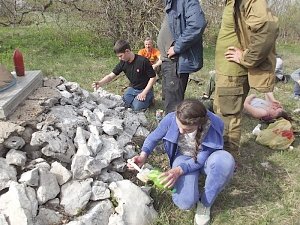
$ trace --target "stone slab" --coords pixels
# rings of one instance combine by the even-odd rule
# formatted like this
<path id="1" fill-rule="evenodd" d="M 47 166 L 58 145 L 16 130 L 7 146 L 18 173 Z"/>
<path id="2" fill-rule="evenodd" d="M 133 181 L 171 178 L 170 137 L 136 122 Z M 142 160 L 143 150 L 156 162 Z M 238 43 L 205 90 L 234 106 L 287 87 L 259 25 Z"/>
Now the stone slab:
<path id="1" fill-rule="evenodd" d="M 12 87 L 8 89 L 2 93 L 0 93 L 0 119 L 6 119 L 11 113 L 15 111 L 19 104 L 23 102 L 29 95 L 39 87 L 41 87 L 43 82 L 43 76 L 41 71 L 40 70 L 36 70 L 34 71 L 27 71 L 25 72 L 25 76 L 17 77 L 17 84 Z"/>

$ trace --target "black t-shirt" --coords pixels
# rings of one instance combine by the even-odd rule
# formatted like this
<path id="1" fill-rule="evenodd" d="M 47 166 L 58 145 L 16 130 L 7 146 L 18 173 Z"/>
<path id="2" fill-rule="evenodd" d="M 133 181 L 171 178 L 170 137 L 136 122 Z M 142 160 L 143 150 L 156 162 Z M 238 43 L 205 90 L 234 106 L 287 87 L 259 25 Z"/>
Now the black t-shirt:
<path id="1" fill-rule="evenodd" d="M 156 76 L 155 71 L 154 71 L 150 62 L 148 59 L 142 56 L 135 54 L 134 60 L 131 63 L 121 60 L 112 71 L 115 75 L 119 75 L 122 72 L 124 72 L 130 82 L 132 87 L 135 89 L 141 90 L 145 88 L 147 86 L 149 79 Z"/>

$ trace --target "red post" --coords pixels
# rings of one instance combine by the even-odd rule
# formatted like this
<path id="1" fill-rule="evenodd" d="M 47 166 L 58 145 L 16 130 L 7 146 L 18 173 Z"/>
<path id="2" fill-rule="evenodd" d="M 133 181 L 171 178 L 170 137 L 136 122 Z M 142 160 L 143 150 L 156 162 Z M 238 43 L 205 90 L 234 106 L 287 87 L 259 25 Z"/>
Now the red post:
<path id="1" fill-rule="evenodd" d="M 25 74 L 25 70 L 23 56 L 19 49 L 15 49 L 13 56 L 13 58 L 16 74 L 18 76 L 24 76 Z"/>

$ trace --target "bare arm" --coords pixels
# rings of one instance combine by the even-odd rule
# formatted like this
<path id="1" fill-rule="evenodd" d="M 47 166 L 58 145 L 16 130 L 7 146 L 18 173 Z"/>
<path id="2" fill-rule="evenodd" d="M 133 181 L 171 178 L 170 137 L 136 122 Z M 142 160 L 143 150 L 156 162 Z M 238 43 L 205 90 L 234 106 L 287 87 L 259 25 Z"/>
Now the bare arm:
<path id="1" fill-rule="evenodd" d="M 112 71 L 111 73 L 102 78 L 100 81 L 97 81 L 93 82 L 92 87 L 95 89 L 99 89 L 97 88 L 101 87 L 106 84 L 112 81 L 116 76 Z"/>
<path id="2" fill-rule="evenodd" d="M 279 106 L 280 104 L 281 103 L 277 100 L 275 98 L 273 94 L 273 92 L 267 92 L 269 93 L 265 93 L 265 97 L 266 101 L 278 104 Z"/>
<path id="3" fill-rule="evenodd" d="M 244 105 L 246 104 L 250 104 L 250 102 L 257 96 L 254 94 L 250 94 L 252 95 L 247 96 L 245 100 Z"/>
<path id="4" fill-rule="evenodd" d="M 158 59 L 152 66 L 153 68 L 154 69 L 161 65 L 162 64 L 162 60 L 160 59 L 160 55 Z"/>

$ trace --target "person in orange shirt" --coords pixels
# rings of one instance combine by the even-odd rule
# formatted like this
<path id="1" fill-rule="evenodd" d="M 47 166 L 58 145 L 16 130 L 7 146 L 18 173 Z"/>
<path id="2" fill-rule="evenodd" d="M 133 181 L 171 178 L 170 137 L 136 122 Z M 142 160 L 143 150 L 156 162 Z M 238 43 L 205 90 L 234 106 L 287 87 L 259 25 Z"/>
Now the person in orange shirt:
<path id="1" fill-rule="evenodd" d="M 162 61 L 160 59 L 160 51 L 156 48 L 153 47 L 153 42 L 151 38 L 149 37 L 147 37 L 144 42 L 144 44 L 145 48 L 141 49 L 138 51 L 138 55 L 144 56 L 145 57 L 151 62 L 152 66 L 156 73 L 158 75 L 160 71 L 160 66 L 162 63 Z"/>

